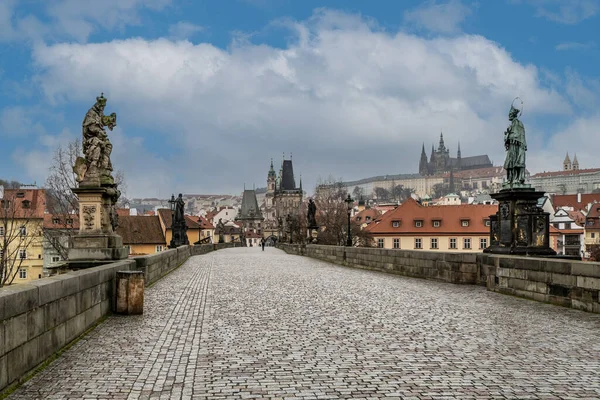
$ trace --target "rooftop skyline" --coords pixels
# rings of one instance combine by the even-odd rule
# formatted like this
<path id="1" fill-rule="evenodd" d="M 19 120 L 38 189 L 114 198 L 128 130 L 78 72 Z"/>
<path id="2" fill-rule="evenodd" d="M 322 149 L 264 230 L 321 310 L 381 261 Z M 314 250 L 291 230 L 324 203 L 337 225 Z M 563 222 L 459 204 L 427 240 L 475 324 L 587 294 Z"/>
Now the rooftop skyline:
<path id="1" fill-rule="evenodd" d="M 168 197 L 172 193 L 241 193 L 243 185 L 264 187 L 272 157 L 278 170 L 283 153 L 293 156 L 296 183 L 302 174 L 303 188 L 311 193 L 318 179 L 331 176 L 348 182 L 381 174 L 417 173 L 421 148 L 437 144 L 441 131 L 451 155 L 455 157 L 459 140 L 463 157 L 485 154 L 498 166 L 504 161 L 503 135 L 511 102 L 517 95 L 524 100 L 523 122 L 527 132 L 527 169 L 532 173 L 560 170 L 567 151 L 576 156 L 582 169 L 598 167 L 594 151 L 600 144 L 600 87 L 598 37 L 599 1 L 511 0 L 492 2 L 447 1 L 397 2 L 254 0 L 191 2 L 168 0 L 141 0 L 92 2 L 65 0 L 19 2 L 10 0 L 0 3 L 0 105 L 0 178 L 43 185 L 55 147 L 81 136 L 81 120 L 102 91 L 108 100 L 106 111 L 118 113 L 118 126 L 108 134 L 113 144 L 113 165 L 125 173 L 129 197 Z"/>

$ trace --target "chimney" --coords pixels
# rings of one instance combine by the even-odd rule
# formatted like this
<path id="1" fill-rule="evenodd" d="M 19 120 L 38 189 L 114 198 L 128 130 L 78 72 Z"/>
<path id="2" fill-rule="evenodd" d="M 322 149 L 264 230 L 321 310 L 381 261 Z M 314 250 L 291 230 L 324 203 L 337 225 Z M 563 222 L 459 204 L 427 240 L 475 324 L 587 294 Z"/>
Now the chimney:
<path id="1" fill-rule="evenodd" d="M 4 195 L 4 186 L 2 185 L 0 185 L 0 199 L 3 199 Z"/>
<path id="2" fill-rule="evenodd" d="M 579 191 L 577 194 L 577 203 L 581 203 L 581 194 Z"/>

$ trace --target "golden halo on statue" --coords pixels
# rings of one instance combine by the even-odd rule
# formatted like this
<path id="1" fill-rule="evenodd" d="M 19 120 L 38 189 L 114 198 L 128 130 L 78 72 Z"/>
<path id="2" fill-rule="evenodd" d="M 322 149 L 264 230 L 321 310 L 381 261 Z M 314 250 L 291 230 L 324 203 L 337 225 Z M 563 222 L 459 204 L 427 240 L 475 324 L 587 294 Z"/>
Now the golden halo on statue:
<path id="1" fill-rule="evenodd" d="M 510 106 L 514 108 L 514 103 L 518 98 L 519 102 L 520 100 L 521 106 L 519 109 L 519 115 L 521 118 L 523 114 L 524 104 L 521 98 L 517 96 L 513 100 Z"/>

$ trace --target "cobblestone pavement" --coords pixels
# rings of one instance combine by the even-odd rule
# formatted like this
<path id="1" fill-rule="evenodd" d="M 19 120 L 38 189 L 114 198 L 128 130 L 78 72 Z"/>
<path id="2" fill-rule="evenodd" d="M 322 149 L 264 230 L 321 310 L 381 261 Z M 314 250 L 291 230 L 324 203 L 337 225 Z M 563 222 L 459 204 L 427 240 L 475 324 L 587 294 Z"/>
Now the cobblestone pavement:
<path id="1" fill-rule="evenodd" d="M 145 315 L 132 317 L 112 316 L 13 394 L 10 399 L 205 399 L 297 398 L 312 399 L 362 398 L 441 399 L 600 399 L 600 316 L 488 292 L 484 288 L 447 284 L 340 267 L 307 258 L 288 255 L 273 248 L 224 249 L 193 259 L 146 291 Z"/>

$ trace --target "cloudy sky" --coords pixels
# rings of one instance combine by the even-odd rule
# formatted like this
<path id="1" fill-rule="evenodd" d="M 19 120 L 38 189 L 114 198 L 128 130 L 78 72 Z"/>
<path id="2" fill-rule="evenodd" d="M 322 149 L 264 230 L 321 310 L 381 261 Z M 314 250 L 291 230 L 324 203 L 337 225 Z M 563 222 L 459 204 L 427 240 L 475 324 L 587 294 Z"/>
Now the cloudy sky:
<path id="1" fill-rule="evenodd" d="M 502 138 L 511 101 L 518 95 L 525 102 L 523 119 L 528 135 L 528 167 L 531 172 L 559 169 L 566 152 L 576 153 L 582 168 L 600 167 L 597 154 L 600 143 L 600 2 L 596 0 L 402 1 L 307 0 L 0 0 L 0 178 L 43 184 L 55 147 L 80 136 L 83 116 L 102 91 L 108 99 L 106 112 L 117 112 L 119 126 L 109 134 L 114 145 L 113 164 L 126 174 L 129 196 L 165 197 L 173 193 L 240 193 L 244 185 L 264 186 L 271 157 L 279 166 L 283 153 L 293 155 L 296 178 L 302 175 L 304 187 L 310 190 L 321 176 L 353 180 L 375 175 L 416 172 L 422 143 L 429 149 L 443 131 L 447 146 L 455 153 L 459 140 L 463 156 L 487 154 L 500 166 L 504 157 Z"/>

